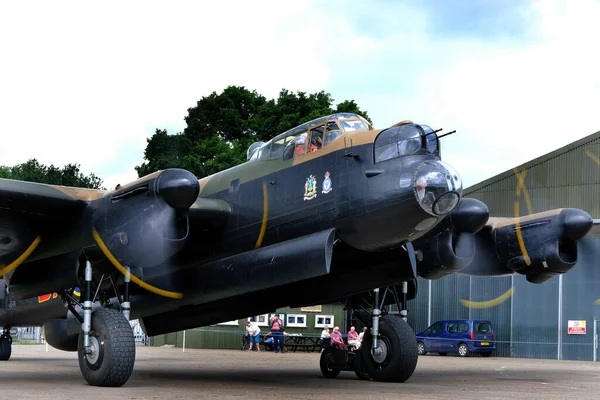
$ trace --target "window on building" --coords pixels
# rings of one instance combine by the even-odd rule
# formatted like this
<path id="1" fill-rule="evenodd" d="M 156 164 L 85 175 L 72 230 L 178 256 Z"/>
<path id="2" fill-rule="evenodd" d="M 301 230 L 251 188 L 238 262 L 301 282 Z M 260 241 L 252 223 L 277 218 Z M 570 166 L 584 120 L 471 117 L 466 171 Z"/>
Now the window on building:
<path id="1" fill-rule="evenodd" d="M 239 326 L 239 321 L 237 320 L 234 320 L 230 321 L 222 322 L 215 325 L 233 326 Z"/>
<path id="2" fill-rule="evenodd" d="M 307 327 L 306 320 L 306 314 L 287 314 L 286 319 L 285 325 L 289 327 Z"/>
<path id="3" fill-rule="evenodd" d="M 263 314 L 261 315 L 253 316 L 248 318 L 249 321 L 256 322 L 258 326 L 269 326 L 269 318 L 268 314 Z"/>
<path id="4" fill-rule="evenodd" d="M 334 316 L 332 315 L 315 315 L 315 327 L 319 328 L 323 328 L 326 326 L 333 328 L 334 324 Z"/>

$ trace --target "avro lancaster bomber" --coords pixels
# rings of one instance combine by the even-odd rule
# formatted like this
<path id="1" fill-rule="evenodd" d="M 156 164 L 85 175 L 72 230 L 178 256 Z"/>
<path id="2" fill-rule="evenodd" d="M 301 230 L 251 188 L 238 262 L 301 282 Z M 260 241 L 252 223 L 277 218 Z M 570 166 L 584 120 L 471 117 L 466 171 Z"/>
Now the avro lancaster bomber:
<path id="1" fill-rule="evenodd" d="M 167 168 L 110 191 L 93 190 L 0 179 L 0 300 L 0 324 L 4 329 L 0 341 L 0 359 L 9 360 L 11 353 L 10 327 L 43 325 L 47 343 L 60 350 L 78 352 L 79 366 L 86 383 L 96 386 L 120 386 L 126 383 L 134 369 L 135 345 L 129 318 L 139 319 L 146 334 L 151 336 L 198 327 L 269 312 L 280 307 L 340 302 L 368 328 L 359 351 L 343 355 L 341 365 L 334 356 L 321 361 L 322 373 L 331 378 L 351 363 L 358 375 L 378 381 L 404 382 L 413 374 L 418 358 L 415 334 L 406 321 L 406 303 L 417 295 L 416 278 L 437 279 L 452 273 L 495 276 L 522 274 L 532 283 L 541 283 L 572 268 L 577 263 L 577 241 L 589 233 L 594 222 L 586 212 L 576 209 L 559 209 L 520 218 L 489 218 L 489 210 L 483 202 L 462 196 L 462 182 L 458 173 L 441 159 L 439 131 L 407 120 L 384 129 L 374 129 L 363 117 L 345 112 L 316 119 L 248 148 L 247 162 L 199 180 L 188 171 Z M 392 304 L 399 307 L 400 315 L 387 312 Z M 39 297 L 54 292 L 56 298 Z"/>

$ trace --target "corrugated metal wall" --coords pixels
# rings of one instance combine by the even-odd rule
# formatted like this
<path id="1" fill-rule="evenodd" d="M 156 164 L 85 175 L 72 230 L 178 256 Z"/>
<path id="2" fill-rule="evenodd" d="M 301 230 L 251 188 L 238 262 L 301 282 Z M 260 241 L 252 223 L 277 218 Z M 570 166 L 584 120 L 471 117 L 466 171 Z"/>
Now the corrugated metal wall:
<path id="1" fill-rule="evenodd" d="M 431 282 L 431 294 L 428 290 L 428 281 L 419 278 L 419 296 L 409 305 L 412 315 L 408 318 L 417 333 L 427 327 L 427 314 L 432 313 L 431 323 L 441 319 L 465 318 L 490 320 L 496 325 L 498 345 L 497 356 L 503 356 L 579 360 L 600 359 L 594 344 L 594 320 L 600 320 L 600 240 L 585 240 L 578 244 L 579 263 L 566 274 L 539 285 L 530 283 L 522 276 L 495 278 L 472 277 L 453 275 Z M 488 205 L 491 216 L 506 217 L 520 216 L 556 208 L 571 207 L 584 209 L 594 218 L 600 218 L 600 131 L 574 143 L 465 190 L 465 196 L 480 199 Z M 568 335 L 568 320 L 586 320 L 586 335 Z M 498 298 L 507 292 L 512 295 L 502 302 L 480 303 Z M 462 304 L 461 299 L 476 302 Z"/>

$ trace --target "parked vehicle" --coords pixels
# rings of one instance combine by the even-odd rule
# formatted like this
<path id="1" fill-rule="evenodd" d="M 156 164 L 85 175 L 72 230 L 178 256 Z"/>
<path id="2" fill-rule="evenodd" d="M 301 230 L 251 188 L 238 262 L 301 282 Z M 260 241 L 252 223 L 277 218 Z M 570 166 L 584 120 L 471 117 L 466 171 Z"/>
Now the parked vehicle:
<path id="1" fill-rule="evenodd" d="M 492 322 L 485 320 L 445 320 L 436 322 L 424 331 L 416 335 L 417 340 L 418 354 L 423 355 L 429 352 L 437 352 L 441 355 L 445 355 L 448 353 L 457 353 L 464 358 L 471 353 L 479 353 L 485 357 L 489 357 L 496 349 L 496 337 Z"/>

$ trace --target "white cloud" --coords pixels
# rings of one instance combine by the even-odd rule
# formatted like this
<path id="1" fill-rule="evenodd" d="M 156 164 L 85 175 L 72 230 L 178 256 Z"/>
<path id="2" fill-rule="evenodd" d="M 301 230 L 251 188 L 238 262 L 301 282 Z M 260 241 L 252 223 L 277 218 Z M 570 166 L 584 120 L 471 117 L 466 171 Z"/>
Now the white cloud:
<path id="1" fill-rule="evenodd" d="M 288 2 L 142 2 L 103 2 L 101 6 L 78 2 L 13 2 L 0 5 L 0 34 L 5 39 L 0 46 L 4 60 L 0 67 L 0 164 L 12 165 L 34 157 L 46 164 L 80 163 L 84 172 L 100 174 L 108 188 L 136 177 L 132 167 L 141 163 L 146 140 L 158 128 L 167 128 L 173 133 L 186 127 L 183 118 L 201 97 L 230 85 L 243 85 L 268 97 L 275 97 L 281 89 L 330 92 L 337 101 L 353 98 L 382 127 L 406 118 L 446 129 L 458 129 L 458 133 L 443 140 L 444 158 L 458 169 L 468 186 L 600 129 L 600 117 L 594 108 L 600 101 L 600 59 L 595 55 L 596 39 L 600 35 L 598 2 L 536 2 L 537 18 L 529 21 L 531 36 L 521 43 L 511 39 L 436 37 L 428 34 L 426 13 L 400 5 L 386 13 L 386 5 L 354 3 Z M 362 14 L 357 7 L 370 8 Z M 359 22 L 357 16 L 371 18 Z"/>

